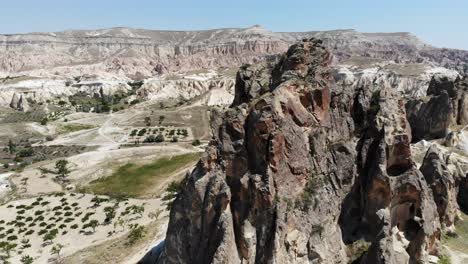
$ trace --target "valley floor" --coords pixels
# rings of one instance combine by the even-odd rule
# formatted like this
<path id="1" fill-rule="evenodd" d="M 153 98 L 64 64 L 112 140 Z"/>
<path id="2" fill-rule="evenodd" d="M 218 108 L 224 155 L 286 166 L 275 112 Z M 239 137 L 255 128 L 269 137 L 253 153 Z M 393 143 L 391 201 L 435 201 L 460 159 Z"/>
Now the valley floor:
<path id="1" fill-rule="evenodd" d="M 172 188 L 193 168 L 204 147 L 192 142 L 196 139 L 202 142 L 209 138 L 207 107 L 196 106 L 182 109 L 175 108 L 160 110 L 146 102 L 122 111 L 108 114 L 80 113 L 68 114 L 45 125 L 34 122 L 13 122 L 0 124 L 14 132 L 9 136 L 17 143 L 32 135 L 37 138 L 50 136 L 53 140 L 41 140 L 30 146 L 17 145 L 18 151 L 32 149 L 33 155 L 25 157 L 22 162 L 32 161 L 25 165 L 18 165 L 8 151 L 8 142 L 4 137 L 0 144 L 7 147 L 0 157 L 11 167 L 1 166 L 4 172 L 0 174 L 0 193 L 4 202 L 0 207 L 0 243 L 4 257 L 13 263 L 19 263 L 22 257 L 31 256 L 35 263 L 47 263 L 54 260 L 61 260 L 65 263 L 102 263 L 103 259 L 110 263 L 135 263 L 155 245 L 164 239 L 168 220 L 168 207 L 174 196 Z M 56 165 L 59 160 L 67 160 L 69 173 L 64 180 L 58 177 Z M 165 138 L 163 143 L 143 143 L 146 137 L 162 133 Z M 62 247 L 58 252 L 52 249 Z M 133 242 L 132 235 L 137 236 Z"/>

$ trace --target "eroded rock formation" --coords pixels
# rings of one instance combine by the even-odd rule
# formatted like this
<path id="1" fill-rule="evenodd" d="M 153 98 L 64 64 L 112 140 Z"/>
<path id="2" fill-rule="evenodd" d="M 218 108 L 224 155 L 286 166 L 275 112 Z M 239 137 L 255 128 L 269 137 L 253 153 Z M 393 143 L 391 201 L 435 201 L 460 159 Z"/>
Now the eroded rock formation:
<path id="1" fill-rule="evenodd" d="M 456 70 L 461 73 L 466 72 L 467 51 L 450 49 L 440 49 L 426 44 L 410 33 L 364 33 L 353 30 L 314 31 L 304 32 L 272 32 L 257 25 L 247 28 L 234 28 L 197 31 L 165 31 L 125 28 L 115 28 L 95 30 L 71 30 L 62 32 L 0 35 L 0 72 L 16 73 L 33 71 L 35 76 L 51 75 L 51 72 L 72 77 L 77 75 L 113 73 L 122 76 L 151 76 L 171 71 L 183 71 L 204 68 L 237 67 L 243 63 L 254 63 L 284 52 L 293 43 L 303 38 L 317 37 L 323 39 L 324 45 L 333 50 L 336 61 L 341 62 L 362 64 L 368 62 L 392 61 L 398 63 L 417 63 L 434 64 Z"/>
<path id="2" fill-rule="evenodd" d="M 432 190 L 437 209 L 441 223 L 448 227 L 452 227 L 458 214 L 459 207 L 457 201 L 457 197 L 459 190 L 460 183 L 463 179 L 463 174 L 456 164 L 450 163 L 450 156 L 444 154 L 436 145 L 432 145 L 428 150 L 423 161 L 423 163 L 420 169 L 424 176 L 427 183 Z"/>
<path id="3" fill-rule="evenodd" d="M 468 124 L 468 81 L 466 77 L 454 80 L 450 80 L 445 77 L 435 77 L 431 81 L 428 89 L 426 98 L 418 99 L 411 99 L 406 103 L 407 117 L 411 125 L 414 140 L 443 138 L 450 132 L 451 126 L 463 126 Z"/>
<path id="4" fill-rule="evenodd" d="M 274 64 L 269 63 L 242 67 L 237 76 L 234 102 L 225 113 L 215 112 L 212 118 L 213 138 L 204 155 L 192 173 L 184 179 L 181 192 L 173 203 L 165 245 L 156 263 L 346 263 L 351 260 L 360 263 L 428 263 L 428 255 L 438 255 L 441 230 L 439 218 L 446 224 L 453 220 L 447 215 L 454 198 L 450 189 L 450 206 L 443 207 L 443 194 L 436 192 L 438 178 L 430 165 L 436 162 L 428 156 L 420 172 L 413 160 L 410 145 L 412 138 L 411 128 L 406 118 L 405 100 L 397 91 L 389 89 L 370 91 L 353 86 L 335 85 L 330 68 L 332 56 L 320 40 L 310 39 L 294 45 Z M 366 249 L 356 250 L 356 245 L 362 245 Z M 434 201 L 434 194 L 442 198 Z"/>

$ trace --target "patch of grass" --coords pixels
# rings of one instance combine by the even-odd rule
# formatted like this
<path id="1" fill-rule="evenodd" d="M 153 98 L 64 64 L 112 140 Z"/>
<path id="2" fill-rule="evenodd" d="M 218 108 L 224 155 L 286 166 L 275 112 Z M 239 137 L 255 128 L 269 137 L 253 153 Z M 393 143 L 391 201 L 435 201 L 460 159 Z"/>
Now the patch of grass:
<path id="1" fill-rule="evenodd" d="M 355 261 L 359 260 L 368 250 L 371 244 L 371 243 L 361 239 L 361 240 L 354 241 L 352 244 L 347 245 L 346 252 L 347 250 L 347 254 L 350 259 L 350 263 L 355 263 Z"/>
<path id="2" fill-rule="evenodd" d="M 99 179 L 92 182 L 86 187 L 81 191 L 99 194 L 108 195 L 112 197 L 139 197 L 146 193 L 146 190 L 153 189 L 155 185 L 165 177 L 178 170 L 199 159 L 200 155 L 199 153 L 192 153 L 171 157 L 173 158 L 162 158 L 157 160 L 152 163 L 144 165 L 138 165 L 131 163 L 129 163 L 121 167 L 109 177 Z"/>
<path id="3" fill-rule="evenodd" d="M 462 213 L 462 219 L 455 224 L 456 228 L 456 236 L 444 236 L 443 242 L 449 246 L 451 248 L 461 252 L 468 252 L 468 215 Z"/>
<path id="4" fill-rule="evenodd" d="M 441 256 L 440 256 L 438 261 L 437 264 L 450 264 L 452 263 L 450 259 L 451 258 L 445 255 Z"/>
<path id="5" fill-rule="evenodd" d="M 133 244 L 128 244 L 128 239 L 124 236 L 107 241 L 97 245 L 94 245 L 79 251 L 69 256 L 65 257 L 63 263 L 68 264 L 80 264 L 85 263 L 89 264 L 112 263 L 122 263 L 133 252 L 147 243 L 154 237 L 156 236 L 159 227 L 161 223 L 155 221 L 144 227 L 147 235 L 138 240 Z"/>
<path id="6" fill-rule="evenodd" d="M 71 123 L 63 125 L 62 125 L 58 127 L 57 132 L 60 134 L 64 134 L 78 131 L 90 129 L 95 128 L 96 126 L 88 124 L 82 124 Z"/>

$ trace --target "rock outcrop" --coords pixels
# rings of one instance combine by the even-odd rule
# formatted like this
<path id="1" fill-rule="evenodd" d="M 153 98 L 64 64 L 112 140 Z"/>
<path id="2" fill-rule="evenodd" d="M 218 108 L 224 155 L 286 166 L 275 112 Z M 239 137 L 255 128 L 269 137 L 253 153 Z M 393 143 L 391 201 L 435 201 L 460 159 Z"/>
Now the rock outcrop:
<path id="1" fill-rule="evenodd" d="M 10 107 L 19 111 L 24 112 L 26 112 L 30 109 L 29 104 L 26 98 L 22 94 L 14 93 L 10 103 Z"/>
<path id="2" fill-rule="evenodd" d="M 165 80 L 149 80 L 145 81 L 141 88 L 137 89 L 137 94 L 141 99 L 156 100 L 178 99 L 190 100 L 200 96 L 208 97 L 205 101 L 205 105 L 228 105 L 233 101 L 234 80 L 229 78 L 208 78 L 206 79 L 197 80 L 191 79 Z"/>
<path id="3" fill-rule="evenodd" d="M 443 138 L 448 135 L 452 126 L 463 126 L 468 124 L 468 81 L 466 77 L 454 80 L 450 80 L 445 77 L 434 76 L 430 83 L 427 93 L 427 97 L 420 99 L 411 99 L 406 103 L 407 117 L 411 125 L 414 141 L 418 141 L 422 139 L 432 139 Z"/>
<path id="4" fill-rule="evenodd" d="M 457 196 L 459 192 L 459 187 L 464 185 L 460 184 L 463 175 L 457 165 L 450 163 L 450 156 L 443 155 L 441 150 L 435 145 L 432 145 L 428 150 L 424 158 L 423 163 L 420 169 L 425 178 L 426 181 L 432 190 L 435 203 L 436 203 L 440 222 L 447 227 L 453 227 L 457 216 L 459 208 L 457 200 Z M 464 193 L 463 189 L 461 193 Z"/>
<path id="5" fill-rule="evenodd" d="M 433 195 L 438 179 L 429 164 L 436 162 L 428 157 L 420 172 L 413 160 L 410 145 L 412 138 L 411 128 L 406 118 L 405 100 L 396 90 L 384 89 L 374 91 L 334 84 L 330 66 L 333 57 L 320 40 L 310 39 L 294 45 L 274 64 L 243 66 L 237 76 L 234 102 L 225 113 L 215 112 L 212 117 L 213 138 L 195 170 L 182 181 L 182 189 L 172 206 L 166 240 L 156 263 L 348 263 L 427 263 L 430 255 L 438 255 L 441 232 L 440 218 L 446 224 L 453 219 L 439 216 L 450 213 Z M 364 245 L 364 249 L 356 250 L 356 245 Z M 450 188 L 450 205 L 454 198 Z"/>

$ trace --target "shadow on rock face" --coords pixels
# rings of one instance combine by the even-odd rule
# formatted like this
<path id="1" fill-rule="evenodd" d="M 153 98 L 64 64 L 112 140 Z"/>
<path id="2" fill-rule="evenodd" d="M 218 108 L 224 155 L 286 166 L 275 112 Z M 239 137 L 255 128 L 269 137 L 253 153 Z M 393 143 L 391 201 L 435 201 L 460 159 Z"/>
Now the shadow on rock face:
<path id="1" fill-rule="evenodd" d="M 165 240 L 164 240 L 160 242 L 148 251 L 142 259 L 138 261 L 138 264 L 151 264 L 156 263 L 163 250 L 165 242 Z"/>

